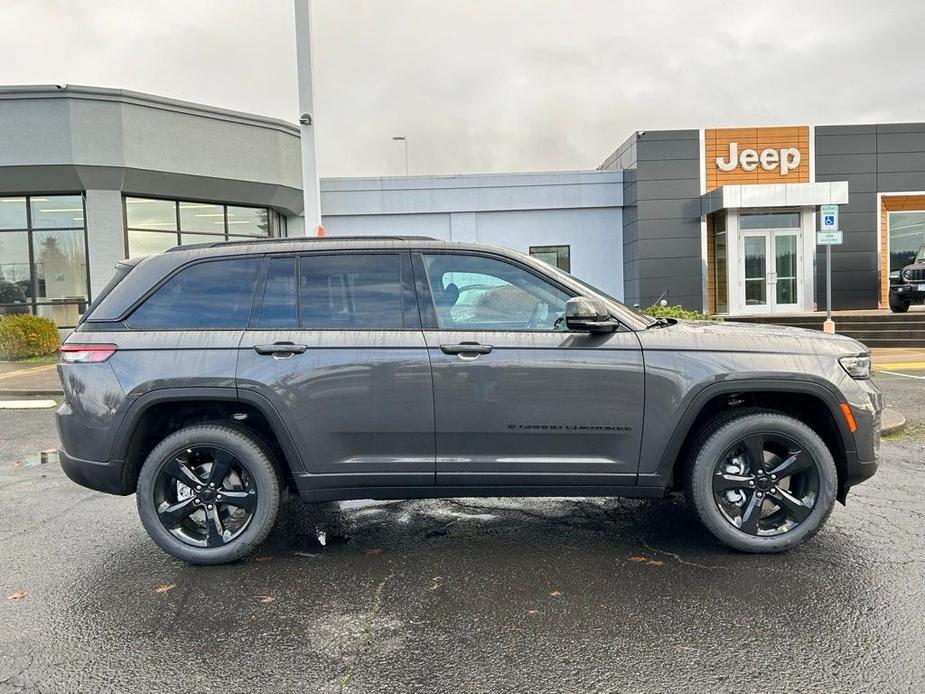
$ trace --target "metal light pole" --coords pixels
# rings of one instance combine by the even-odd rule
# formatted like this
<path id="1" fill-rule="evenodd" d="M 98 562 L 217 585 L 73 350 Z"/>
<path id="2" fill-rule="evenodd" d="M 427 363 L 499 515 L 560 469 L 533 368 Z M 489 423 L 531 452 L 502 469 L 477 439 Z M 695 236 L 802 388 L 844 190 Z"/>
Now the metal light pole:
<path id="1" fill-rule="evenodd" d="M 402 142 L 404 146 L 405 168 L 405 175 L 408 176 L 409 174 L 408 144 L 406 136 L 395 136 L 391 139 L 394 141 L 398 141 Z"/>
<path id="2" fill-rule="evenodd" d="M 301 143 L 302 177 L 305 232 L 307 236 L 315 233 L 320 236 L 324 233 L 321 225 L 320 192 L 317 168 L 314 132 L 311 35 L 311 0 L 294 0 L 299 105 L 300 115 L 299 119 Z"/>

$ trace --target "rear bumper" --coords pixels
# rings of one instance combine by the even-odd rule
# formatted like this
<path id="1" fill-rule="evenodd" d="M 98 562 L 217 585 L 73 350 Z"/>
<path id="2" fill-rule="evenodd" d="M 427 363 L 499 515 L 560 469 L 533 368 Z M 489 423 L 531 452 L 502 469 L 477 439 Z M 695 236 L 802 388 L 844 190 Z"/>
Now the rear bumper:
<path id="1" fill-rule="evenodd" d="M 60 464 L 66 475 L 74 482 L 85 487 L 110 494 L 123 495 L 131 494 L 134 490 L 127 485 L 124 474 L 124 461 L 95 461 L 78 458 L 71 456 L 63 449 L 59 449 Z"/>

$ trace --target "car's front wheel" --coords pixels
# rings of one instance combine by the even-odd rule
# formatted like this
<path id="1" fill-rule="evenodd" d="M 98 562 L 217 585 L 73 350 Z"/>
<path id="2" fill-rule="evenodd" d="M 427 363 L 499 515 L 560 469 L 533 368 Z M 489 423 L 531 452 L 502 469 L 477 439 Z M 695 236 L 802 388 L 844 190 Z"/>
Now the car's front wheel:
<path id="1" fill-rule="evenodd" d="M 910 307 L 910 303 L 908 300 L 904 299 L 892 292 L 890 292 L 888 296 L 888 301 L 891 312 L 900 313 L 906 313 Z"/>
<path id="2" fill-rule="evenodd" d="M 140 471 L 137 489 L 137 507 L 144 527 L 155 542 L 172 557 L 196 564 L 219 564 L 234 561 L 248 554 L 265 539 L 276 519 L 280 502 L 279 478 L 268 451 L 261 442 L 239 428 L 222 424 L 201 424 L 179 430 L 168 436 L 152 450 Z"/>
<path id="3" fill-rule="evenodd" d="M 806 541 L 819 530 L 832 510 L 837 491 L 837 472 L 833 458 L 827 446 L 811 428 L 796 419 L 776 412 L 752 410 L 749 414 L 732 414 L 719 419 L 706 429 L 694 447 L 693 460 L 687 471 L 686 488 L 688 499 L 703 523 L 716 538 L 738 550 L 757 553 L 781 552 Z"/>

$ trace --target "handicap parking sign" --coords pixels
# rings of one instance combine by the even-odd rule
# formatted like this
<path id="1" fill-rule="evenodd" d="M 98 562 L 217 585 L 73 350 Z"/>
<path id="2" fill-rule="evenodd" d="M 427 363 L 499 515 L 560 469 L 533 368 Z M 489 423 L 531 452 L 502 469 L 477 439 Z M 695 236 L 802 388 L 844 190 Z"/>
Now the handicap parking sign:
<path id="1" fill-rule="evenodd" d="M 824 225 L 828 227 L 835 226 L 835 216 L 833 215 L 826 215 L 824 219 Z"/>
<path id="2" fill-rule="evenodd" d="M 837 205 L 820 205 L 821 220 L 820 229 L 822 231 L 833 231 L 838 229 L 838 209 Z"/>

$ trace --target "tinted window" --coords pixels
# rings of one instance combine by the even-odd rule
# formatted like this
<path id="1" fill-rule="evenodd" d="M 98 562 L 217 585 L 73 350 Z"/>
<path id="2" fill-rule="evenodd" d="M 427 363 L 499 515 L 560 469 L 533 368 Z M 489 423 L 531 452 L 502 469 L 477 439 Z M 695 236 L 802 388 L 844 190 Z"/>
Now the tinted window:
<path id="1" fill-rule="evenodd" d="M 300 266 L 301 318 L 304 329 L 399 329 L 403 328 L 402 311 L 402 295 L 399 256 L 394 254 L 303 255 Z"/>
<path id="2" fill-rule="evenodd" d="M 439 328 L 443 329 L 536 331 L 567 330 L 564 319 L 565 307 L 569 295 L 548 282 L 516 265 L 496 259 L 478 256 L 452 255 L 424 255 Z"/>
<path id="3" fill-rule="evenodd" d="M 244 258 L 200 263 L 183 269 L 164 284 L 133 313 L 128 321 L 130 327 L 142 329 L 188 329 L 192 328 L 233 329 L 242 329 L 246 326 L 252 305 L 260 263 L 258 258 Z"/>
<path id="4" fill-rule="evenodd" d="M 297 328 L 296 301 L 295 258 L 272 258 L 269 263 L 264 294 L 257 327 L 261 329 L 286 328 Z"/>

